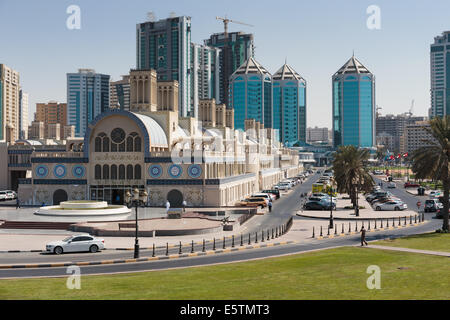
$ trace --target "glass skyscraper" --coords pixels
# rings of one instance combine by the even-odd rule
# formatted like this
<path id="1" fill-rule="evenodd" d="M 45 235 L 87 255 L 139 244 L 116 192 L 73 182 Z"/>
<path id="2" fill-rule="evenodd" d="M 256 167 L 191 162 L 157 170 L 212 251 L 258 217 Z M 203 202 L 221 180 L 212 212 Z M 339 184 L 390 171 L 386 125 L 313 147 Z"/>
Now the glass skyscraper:
<path id="1" fill-rule="evenodd" d="M 136 69 L 153 69 L 157 71 L 158 79 L 164 81 L 177 80 L 179 84 L 179 109 L 181 117 L 193 116 L 193 107 L 191 104 L 191 72 L 190 68 L 191 60 L 191 17 L 181 16 L 179 17 L 169 18 L 153 22 L 151 21 L 143 23 L 137 24 L 136 31 Z"/>
<path id="2" fill-rule="evenodd" d="M 269 72 L 252 58 L 250 58 L 234 72 L 230 78 L 230 95 L 229 99 L 231 106 L 234 110 L 234 122 L 235 128 L 245 130 L 245 119 L 254 119 L 259 122 L 264 124 L 265 127 L 272 127 L 272 80 Z"/>
<path id="3" fill-rule="evenodd" d="M 67 124 L 75 126 L 75 137 L 83 137 L 89 123 L 99 114 L 109 109 L 109 103 L 110 75 L 101 74 L 95 73 L 95 70 L 89 69 L 79 69 L 78 73 L 67 73 Z"/>
<path id="4" fill-rule="evenodd" d="M 273 115 L 272 128 L 277 129 L 280 134 L 280 141 L 287 145 L 292 144 L 298 141 L 306 142 L 306 81 L 294 70 L 289 65 L 285 64 L 272 76 L 273 95 L 272 93 L 273 101 L 272 105 Z"/>
<path id="5" fill-rule="evenodd" d="M 442 32 L 442 36 L 438 36 L 434 38 L 434 44 L 431 44 L 430 49 L 431 88 L 431 104 L 430 117 L 450 115 L 450 31 Z"/>
<path id="6" fill-rule="evenodd" d="M 333 104 L 333 143 L 335 148 L 341 145 L 353 145 L 359 147 L 365 147 L 369 148 L 375 145 L 375 76 L 353 56 L 332 76 Z"/>
<path id="7" fill-rule="evenodd" d="M 252 34 L 246 34 L 242 32 L 233 32 L 229 33 L 218 33 L 211 35 L 209 39 L 205 40 L 206 45 L 221 49 L 219 58 L 220 60 L 221 75 L 219 91 L 219 102 L 224 103 L 228 106 L 232 103 L 228 101 L 229 87 L 229 83 L 231 75 L 246 61 L 250 58 L 254 57 L 254 38 Z"/>

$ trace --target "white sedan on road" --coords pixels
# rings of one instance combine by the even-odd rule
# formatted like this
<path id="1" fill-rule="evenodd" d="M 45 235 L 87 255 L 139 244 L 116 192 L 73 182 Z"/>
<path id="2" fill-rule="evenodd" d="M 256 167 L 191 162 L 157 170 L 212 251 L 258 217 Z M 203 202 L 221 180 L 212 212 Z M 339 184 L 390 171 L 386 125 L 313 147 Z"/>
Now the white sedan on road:
<path id="1" fill-rule="evenodd" d="M 57 241 L 51 242 L 46 245 L 46 251 L 52 253 L 61 254 L 67 252 L 89 252 L 94 253 L 105 248 L 104 243 L 104 239 L 96 238 L 92 236 L 88 235 L 74 235 L 76 236 L 71 236 L 61 241 Z"/>
<path id="2" fill-rule="evenodd" d="M 403 210 L 407 209 L 407 204 L 401 201 L 395 200 L 391 200 L 393 201 L 388 201 L 381 203 L 377 203 L 375 207 L 375 210 L 378 211 L 384 210 L 385 211 L 392 211 L 392 210 L 396 211 Z"/>

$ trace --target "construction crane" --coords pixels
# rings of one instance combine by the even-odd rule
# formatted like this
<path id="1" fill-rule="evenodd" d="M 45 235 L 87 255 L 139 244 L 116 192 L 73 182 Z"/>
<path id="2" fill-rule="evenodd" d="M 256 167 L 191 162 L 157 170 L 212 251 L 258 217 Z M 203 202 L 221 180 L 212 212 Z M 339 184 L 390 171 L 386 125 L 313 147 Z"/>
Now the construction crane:
<path id="1" fill-rule="evenodd" d="M 229 19 L 226 16 L 225 18 L 216 16 L 217 21 L 218 20 L 222 20 L 224 24 L 224 35 L 227 36 L 228 32 L 228 23 L 230 22 L 245 25 L 253 27 L 254 26 L 246 23 L 245 23 Z"/>
<path id="2" fill-rule="evenodd" d="M 413 99 L 411 103 L 411 106 L 408 113 L 410 117 L 413 115 L 413 111 L 414 105 L 415 100 Z"/>

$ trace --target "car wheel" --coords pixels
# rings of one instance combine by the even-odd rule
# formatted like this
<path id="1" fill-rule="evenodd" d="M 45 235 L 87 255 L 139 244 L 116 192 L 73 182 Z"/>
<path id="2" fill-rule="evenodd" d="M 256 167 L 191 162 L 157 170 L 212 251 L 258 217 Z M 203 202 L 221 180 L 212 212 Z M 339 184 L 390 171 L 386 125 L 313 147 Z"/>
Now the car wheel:
<path id="1" fill-rule="evenodd" d="M 381 207 L 377 206 L 376 209 L 376 211 L 381 211 Z"/>
<path id="2" fill-rule="evenodd" d="M 63 252 L 63 248 L 59 246 L 54 248 L 54 253 L 57 254 L 62 254 Z"/>
<path id="3" fill-rule="evenodd" d="M 89 251 L 92 253 L 96 253 L 98 250 L 98 246 L 96 245 L 92 245 L 91 247 L 90 245 Z"/>
<path id="4" fill-rule="evenodd" d="M 395 211 L 399 211 L 401 209 L 399 207 L 395 207 L 394 210 Z"/>

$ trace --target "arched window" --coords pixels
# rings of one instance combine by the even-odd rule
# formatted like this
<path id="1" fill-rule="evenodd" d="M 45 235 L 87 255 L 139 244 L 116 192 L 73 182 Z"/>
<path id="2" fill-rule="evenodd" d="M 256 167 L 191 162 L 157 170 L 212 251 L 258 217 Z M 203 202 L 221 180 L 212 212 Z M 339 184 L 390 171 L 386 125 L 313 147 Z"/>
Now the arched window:
<path id="1" fill-rule="evenodd" d="M 117 152 L 117 148 L 118 150 L 117 145 L 118 144 L 116 144 L 112 142 L 111 143 L 111 152 Z"/>
<path id="2" fill-rule="evenodd" d="M 101 152 L 101 139 L 100 137 L 96 137 L 95 140 L 95 152 Z M 72 147 L 73 149 L 73 144 Z"/>
<path id="3" fill-rule="evenodd" d="M 133 137 L 129 136 L 127 137 L 126 146 L 126 151 L 129 152 L 133 152 Z"/>
<path id="4" fill-rule="evenodd" d="M 133 178 L 133 167 L 130 163 L 128 166 L 127 164 L 127 178 L 128 180 L 132 180 Z"/>
<path id="5" fill-rule="evenodd" d="M 99 165 L 95 165 L 95 170 L 94 170 L 95 172 L 94 177 L 95 175 L 95 179 L 100 180 L 101 178 L 101 166 Z"/>
<path id="6" fill-rule="evenodd" d="M 117 178 L 117 166 L 113 164 L 111 167 L 111 178 L 112 180 L 116 180 Z"/>
<path id="7" fill-rule="evenodd" d="M 105 180 L 109 179 L 109 166 L 105 164 L 104 166 L 103 164 L 103 179 Z"/>
<path id="8" fill-rule="evenodd" d="M 117 146 L 119 147 L 118 150 L 120 152 L 125 152 L 125 141 L 121 143 Z"/>
<path id="9" fill-rule="evenodd" d="M 138 163 L 136 166 L 135 164 L 134 171 L 135 171 L 134 174 L 134 179 L 141 179 L 141 167 Z"/>
<path id="10" fill-rule="evenodd" d="M 124 165 L 120 165 L 119 168 L 119 178 L 120 180 L 124 180 L 125 178 L 125 167 Z"/>
<path id="11" fill-rule="evenodd" d="M 134 151 L 137 152 L 141 152 L 141 139 L 138 135 L 136 138 L 135 136 L 134 143 Z"/>
<path id="12" fill-rule="evenodd" d="M 103 140 L 103 152 L 109 152 L 110 139 L 108 137 L 104 137 Z"/>

